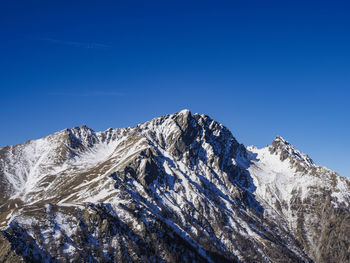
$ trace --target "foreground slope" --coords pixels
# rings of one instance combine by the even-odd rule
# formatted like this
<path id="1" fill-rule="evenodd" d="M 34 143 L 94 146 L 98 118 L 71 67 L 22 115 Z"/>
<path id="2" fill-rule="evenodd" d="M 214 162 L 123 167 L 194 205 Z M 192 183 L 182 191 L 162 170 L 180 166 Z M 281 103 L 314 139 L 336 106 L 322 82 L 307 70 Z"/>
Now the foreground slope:
<path id="1" fill-rule="evenodd" d="M 59 262 L 177 262 L 181 261 L 212 262 L 299 262 L 349 260 L 349 181 L 324 168 L 316 165 L 281 138 L 277 138 L 269 148 L 259 150 L 253 147 L 247 148 L 237 142 L 230 132 L 224 126 L 205 115 L 191 114 L 187 109 L 178 113 L 157 118 L 132 128 L 110 129 L 104 132 L 95 132 L 85 126 L 63 130 L 42 139 L 0 149 L 0 225 L 2 229 L 0 262 L 17 262 L 20 257 L 23 261 Z M 314 222 L 321 215 L 323 222 Z M 321 203 L 324 208 L 317 207 Z"/>

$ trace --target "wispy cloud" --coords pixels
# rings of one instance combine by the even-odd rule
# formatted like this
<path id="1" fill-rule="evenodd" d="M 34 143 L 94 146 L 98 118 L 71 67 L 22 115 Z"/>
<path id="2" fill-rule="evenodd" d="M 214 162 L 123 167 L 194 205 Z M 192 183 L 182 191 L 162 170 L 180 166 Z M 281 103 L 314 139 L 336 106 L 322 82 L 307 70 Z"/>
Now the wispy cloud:
<path id="1" fill-rule="evenodd" d="M 78 48 L 95 49 L 101 49 L 110 48 L 111 46 L 106 44 L 91 42 L 84 42 L 70 41 L 57 39 L 49 38 L 40 38 L 41 41 L 43 41 L 55 44 L 61 45 L 74 47 Z"/>
<path id="2" fill-rule="evenodd" d="M 47 95 L 54 96 L 75 97 L 108 97 L 113 96 L 115 97 L 120 96 L 124 96 L 124 93 L 118 92 L 100 91 L 91 91 L 87 92 L 52 92 Z"/>

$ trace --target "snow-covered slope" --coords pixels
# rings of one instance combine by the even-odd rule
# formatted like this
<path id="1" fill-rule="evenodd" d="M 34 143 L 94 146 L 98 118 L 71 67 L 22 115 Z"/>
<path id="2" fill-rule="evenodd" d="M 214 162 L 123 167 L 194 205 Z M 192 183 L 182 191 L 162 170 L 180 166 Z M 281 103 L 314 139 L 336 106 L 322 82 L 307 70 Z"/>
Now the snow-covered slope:
<path id="1" fill-rule="evenodd" d="M 248 169 L 254 180 L 254 183 L 257 188 L 256 191 L 257 196 L 272 203 L 278 202 L 283 203 L 290 203 L 295 196 L 295 192 L 298 192 L 300 198 L 305 199 L 309 196 L 314 187 L 321 187 L 326 189 L 331 192 L 331 196 L 333 200 L 332 204 L 334 207 L 341 206 L 349 208 L 350 203 L 348 186 L 349 180 L 339 176 L 334 172 L 322 166 L 318 166 L 306 155 L 297 150 L 281 137 L 277 137 L 274 142 L 278 142 L 285 145 L 283 146 L 288 153 L 284 158 L 282 151 L 276 151 L 273 145 L 260 149 L 250 145 L 247 149 L 251 152 L 252 160 L 252 164 Z M 288 208 L 285 212 L 288 217 Z"/>
<path id="2" fill-rule="evenodd" d="M 343 233 L 349 234 L 350 194 L 350 182 L 348 178 L 341 177 L 334 172 L 324 167 L 316 165 L 311 158 L 297 150 L 294 146 L 281 137 L 276 137 L 271 146 L 259 149 L 253 146 L 247 148 L 250 153 L 252 164 L 248 169 L 255 183 L 257 199 L 268 203 L 272 208 L 264 210 L 267 214 L 276 212 L 286 219 L 290 228 L 295 234 L 302 245 L 311 257 L 317 262 L 349 262 L 349 239 L 343 237 Z M 328 243 L 328 247 L 324 247 L 324 243 Z"/>
<path id="3" fill-rule="evenodd" d="M 177 113 L 160 117 L 134 127 L 96 132 L 84 126 L 61 131 L 41 139 L 0 149 L 0 224 L 2 231 L 0 261 L 21 260 L 43 262 L 130 262 L 176 262 L 183 261 L 212 262 L 308 262 L 313 260 L 321 262 L 334 257 L 331 253 L 337 253 L 337 260 L 346 260 L 349 255 L 348 245 L 350 232 L 346 227 L 349 221 L 349 180 L 313 163 L 311 159 L 297 150 L 284 139 L 277 137 L 270 147 L 259 149 L 239 144 L 229 130 L 206 115 L 192 114 L 187 109 Z M 327 224 L 336 214 L 341 224 L 333 228 L 336 246 L 328 244 L 317 231 L 328 231 Z M 319 203 L 330 204 L 321 211 L 313 207 Z M 324 223 L 315 222 L 322 215 Z M 323 255 L 317 252 L 326 251 Z"/>

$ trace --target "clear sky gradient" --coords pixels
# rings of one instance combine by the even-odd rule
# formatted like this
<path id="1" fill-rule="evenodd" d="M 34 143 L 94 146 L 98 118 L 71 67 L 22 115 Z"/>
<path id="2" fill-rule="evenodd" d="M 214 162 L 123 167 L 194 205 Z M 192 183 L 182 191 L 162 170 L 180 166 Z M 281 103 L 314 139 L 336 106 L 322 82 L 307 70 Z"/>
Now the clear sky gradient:
<path id="1" fill-rule="evenodd" d="M 350 176 L 350 90 L 350 1 L 132 1 L 29 1 L 5 0 L 0 2 L 0 147 L 42 137 L 59 130 L 85 124 L 95 130 L 104 130 L 110 127 L 133 126 L 157 116 L 175 112 L 188 107 L 192 112 L 204 113 L 226 125 L 238 140 L 246 145 L 254 144 L 260 147 L 270 144 L 276 135 L 281 135 L 320 164 L 336 171 L 345 176 Z"/>

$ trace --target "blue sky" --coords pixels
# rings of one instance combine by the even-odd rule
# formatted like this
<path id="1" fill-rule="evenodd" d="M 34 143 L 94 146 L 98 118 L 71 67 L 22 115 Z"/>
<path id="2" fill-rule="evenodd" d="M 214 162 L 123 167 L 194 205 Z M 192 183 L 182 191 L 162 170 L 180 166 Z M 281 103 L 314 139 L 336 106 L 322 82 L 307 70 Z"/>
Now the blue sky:
<path id="1" fill-rule="evenodd" d="M 260 147 L 270 143 L 276 135 L 281 135 L 320 164 L 329 167 L 344 176 L 350 176 L 349 160 L 350 140 L 350 90 L 350 5 L 348 1 L 27 1 L 5 0 L 0 3 L 0 126 L 0 146 L 21 143 L 27 140 L 41 137 L 65 128 L 85 124 L 95 130 L 104 130 L 110 127 L 133 126 L 157 116 L 175 112 L 187 107 L 193 112 L 205 113 L 227 126 L 238 140 L 247 145 L 254 144 Z"/>

